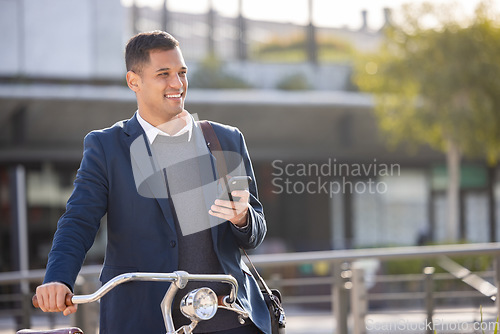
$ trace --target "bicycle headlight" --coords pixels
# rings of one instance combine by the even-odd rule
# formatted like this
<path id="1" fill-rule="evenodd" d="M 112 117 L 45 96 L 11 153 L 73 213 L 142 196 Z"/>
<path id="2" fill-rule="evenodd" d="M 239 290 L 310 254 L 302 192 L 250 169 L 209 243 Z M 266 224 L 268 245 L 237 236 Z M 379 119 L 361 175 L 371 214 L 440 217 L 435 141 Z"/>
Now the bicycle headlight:
<path id="1" fill-rule="evenodd" d="M 214 291 L 209 288 L 204 287 L 204 288 L 195 289 L 187 294 L 181 301 L 181 312 L 192 320 L 208 320 L 212 318 L 215 314 L 218 307 L 218 303 L 217 296 Z"/>

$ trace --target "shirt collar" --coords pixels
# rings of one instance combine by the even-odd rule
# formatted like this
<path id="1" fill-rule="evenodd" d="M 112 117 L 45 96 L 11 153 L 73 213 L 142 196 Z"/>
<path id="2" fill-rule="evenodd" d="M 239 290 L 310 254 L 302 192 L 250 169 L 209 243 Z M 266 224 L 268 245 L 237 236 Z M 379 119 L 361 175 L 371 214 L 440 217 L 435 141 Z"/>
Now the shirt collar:
<path id="1" fill-rule="evenodd" d="M 138 122 L 141 126 L 145 132 L 149 142 L 149 144 L 152 144 L 158 135 L 169 136 L 178 136 L 186 132 L 189 132 L 188 139 L 189 140 L 191 139 L 193 127 L 193 123 L 192 116 L 186 111 L 188 114 L 187 120 L 187 124 L 181 129 L 176 133 L 174 135 L 170 135 L 159 129 L 148 122 L 141 117 L 139 111 L 136 112 Z"/>

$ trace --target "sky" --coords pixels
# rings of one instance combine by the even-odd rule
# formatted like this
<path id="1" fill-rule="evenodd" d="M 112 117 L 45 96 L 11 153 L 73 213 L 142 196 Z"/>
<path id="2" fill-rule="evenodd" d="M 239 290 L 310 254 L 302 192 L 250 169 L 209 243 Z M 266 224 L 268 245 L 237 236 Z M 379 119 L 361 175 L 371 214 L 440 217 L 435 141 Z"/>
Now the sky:
<path id="1" fill-rule="evenodd" d="M 362 24 L 361 10 L 368 10 L 368 26 L 373 29 L 378 29 L 384 24 L 383 8 L 389 8 L 396 9 L 409 2 L 414 3 L 424 2 L 421 0 L 313 0 L 313 22 L 319 26 L 359 28 Z M 308 23 L 308 0 L 242 0 L 243 6 L 243 15 L 248 18 L 262 20 L 288 22 L 303 24 Z M 170 10 L 175 11 L 194 13 L 202 13 L 206 12 L 211 1 L 215 9 L 220 15 L 233 17 L 237 15 L 239 0 L 167 0 L 167 5 Z M 432 0 L 431 3 L 454 3 L 465 15 L 472 14 L 480 0 Z M 164 0 L 120 0 L 124 5 L 130 6 L 133 1 L 139 6 L 150 6 L 160 8 Z M 491 0 L 497 9 L 500 9 L 500 0 Z"/>

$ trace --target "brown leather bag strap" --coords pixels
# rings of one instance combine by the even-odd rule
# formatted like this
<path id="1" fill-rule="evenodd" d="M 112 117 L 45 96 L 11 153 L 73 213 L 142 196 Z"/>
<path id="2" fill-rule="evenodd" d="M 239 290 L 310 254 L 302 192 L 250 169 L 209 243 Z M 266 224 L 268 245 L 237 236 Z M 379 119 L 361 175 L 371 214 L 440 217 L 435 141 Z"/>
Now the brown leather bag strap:
<path id="1" fill-rule="evenodd" d="M 207 145 L 209 149 L 216 158 L 216 166 L 219 176 L 221 179 L 225 176 L 227 176 L 227 168 L 226 163 L 220 143 L 214 130 L 210 122 L 205 120 L 198 122 L 203 132 Z M 263 288 L 269 295 L 273 295 L 271 291 L 261 276 L 252 262 L 245 249 L 241 248 L 241 249 L 248 260 L 251 266 Z M 225 177 L 224 179 L 227 184 L 227 181 Z"/>
<path id="2" fill-rule="evenodd" d="M 227 183 L 226 176 L 228 175 L 226 161 L 220 143 L 216 134 L 210 122 L 205 120 L 199 121 L 198 122 L 203 132 L 205 140 L 209 149 L 214 156 L 216 160 L 216 168 L 219 175 L 219 179 L 223 179 Z"/>

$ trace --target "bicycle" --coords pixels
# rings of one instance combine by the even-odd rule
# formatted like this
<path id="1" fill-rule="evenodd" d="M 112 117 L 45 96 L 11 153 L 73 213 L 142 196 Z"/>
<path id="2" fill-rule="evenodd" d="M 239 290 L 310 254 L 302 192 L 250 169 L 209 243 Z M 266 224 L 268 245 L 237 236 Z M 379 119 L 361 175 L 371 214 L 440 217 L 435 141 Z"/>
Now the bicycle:
<path id="1" fill-rule="evenodd" d="M 238 290 L 238 284 L 235 278 L 230 275 L 196 274 L 190 274 L 184 271 L 176 271 L 172 273 L 153 273 L 135 272 L 122 274 L 115 277 L 106 283 L 94 293 L 87 295 L 74 295 L 68 294 L 66 297 L 66 305 L 82 304 L 97 301 L 114 288 L 121 284 L 132 281 L 172 282 L 171 283 L 160 305 L 167 331 L 166 334 L 192 334 L 194 329 L 200 321 L 207 321 L 214 317 L 218 309 L 224 309 L 232 311 L 238 314 L 239 322 L 243 324 L 249 316 L 248 312 L 236 303 L 236 298 Z M 229 295 L 225 296 L 217 296 L 213 290 L 207 287 L 198 288 L 191 291 L 182 298 L 180 308 L 183 315 L 190 319 L 191 324 L 182 326 L 176 330 L 172 318 L 172 306 L 174 298 L 178 291 L 184 289 L 189 281 L 216 282 L 226 283 L 231 285 L 231 290 Z M 52 330 L 39 331 L 35 330 L 20 330 L 16 334 L 74 334 L 83 333 L 80 328 L 75 327 Z M 38 308 L 38 302 L 35 294 L 33 298 L 33 305 Z"/>

